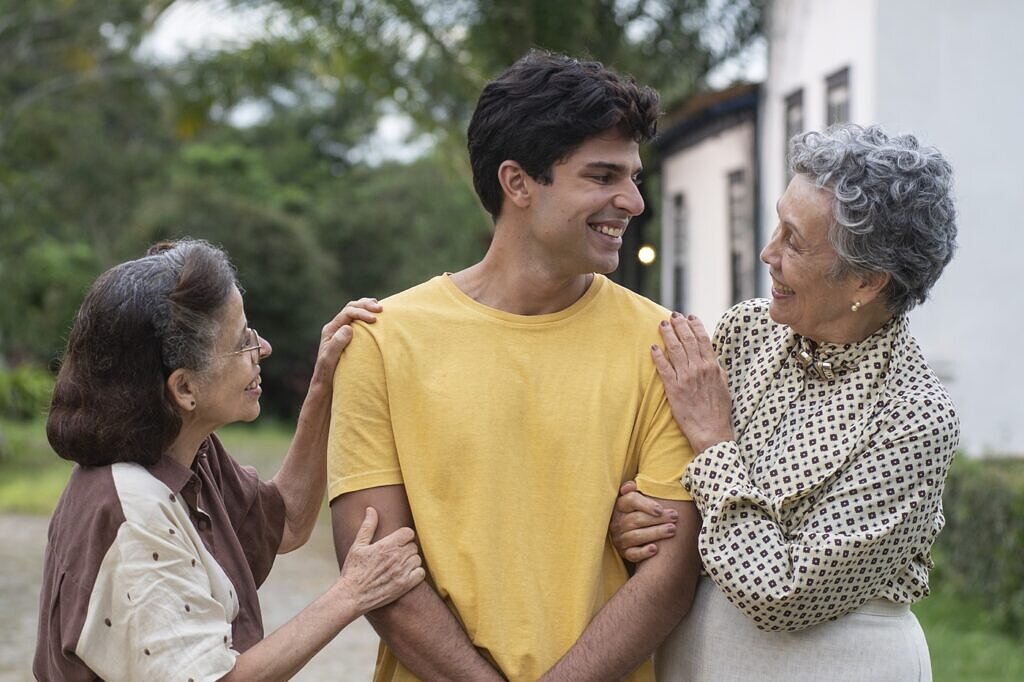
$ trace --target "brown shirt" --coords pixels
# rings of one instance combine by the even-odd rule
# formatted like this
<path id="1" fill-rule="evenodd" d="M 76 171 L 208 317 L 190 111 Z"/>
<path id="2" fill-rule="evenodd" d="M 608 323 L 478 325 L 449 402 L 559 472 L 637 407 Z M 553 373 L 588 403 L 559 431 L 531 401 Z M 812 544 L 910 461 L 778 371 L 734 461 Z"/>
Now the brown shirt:
<path id="1" fill-rule="evenodd" d="M 191 470 L 166 457 L 147 469 L 135 464 L 75 468 L 51 520 L 45 557 L 34 674 L 40 680 L 150 679 L 215 679 L 230 670 L 236 656 L 264 638 L 257 589 L 270 572 L 284 530 L 284 504 L 274 484 L 261 481 L 253 468 L 241 466 L 228 454 L 214 435 L 202 444 Z"/>

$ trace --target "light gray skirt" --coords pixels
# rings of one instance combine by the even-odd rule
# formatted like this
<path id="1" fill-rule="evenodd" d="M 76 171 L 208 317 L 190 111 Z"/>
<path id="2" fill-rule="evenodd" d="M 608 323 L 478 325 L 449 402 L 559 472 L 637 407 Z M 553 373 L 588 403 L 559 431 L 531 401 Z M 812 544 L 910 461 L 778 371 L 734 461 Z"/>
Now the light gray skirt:
<path id="1" fill-rule="evenodd" d="M 733 606 L 710 578 L 703 576 L 699 581 L 692 608 L 687 616 L 668 637 L 654 657 L 658 682 L 730 682 L 734 681 L 837 682 L 928 682 L 932 679 L 929 653 L 924 635 L 916 618 L 907 606 L 884 600 L 873 600 L 846 616 L 798 632 L 768 632 L 760 630 L 740 611 Z"/>

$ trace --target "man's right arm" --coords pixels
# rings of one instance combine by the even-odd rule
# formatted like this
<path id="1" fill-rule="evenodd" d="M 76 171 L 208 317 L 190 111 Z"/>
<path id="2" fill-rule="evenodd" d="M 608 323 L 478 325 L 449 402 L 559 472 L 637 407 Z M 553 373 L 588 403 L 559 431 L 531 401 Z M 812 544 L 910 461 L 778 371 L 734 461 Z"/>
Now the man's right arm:
<path id="1" fill-rule="evenodd" d="M 421 679 L 472 680 L 503 680 L 502 676 L 480 655 L 454 615 L 429 583 L 424 581 L 397 600 L 365 615 L 379 635 L 402 664 Z M 340 566 L 354 540 L 367 508 L 371 506 L 377 510 L 380 520 L 374 540 L 404 526 L 413 527 L 413 521 L 404 485 L 388 485 L 343 494 L 331 501 L 331 508 L 335 546 Z"/>

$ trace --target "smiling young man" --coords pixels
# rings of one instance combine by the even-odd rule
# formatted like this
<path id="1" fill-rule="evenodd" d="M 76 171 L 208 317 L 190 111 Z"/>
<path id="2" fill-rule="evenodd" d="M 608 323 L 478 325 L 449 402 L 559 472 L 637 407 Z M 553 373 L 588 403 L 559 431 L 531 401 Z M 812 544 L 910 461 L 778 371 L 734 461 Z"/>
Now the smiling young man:
<path id="1" fill-rule="evenodd" d="M 337 372 L 329 454 L 329 487 L 338 557 L 344 557 L 368 505 L 380 511 L 380 533 L 414 523 L 431 580 L 368 617 L 384 641 L 375 679 L 653 679 L 649 655 L 688 609 L 698 571 L 696 549 L 697 515 L 679 480 L 693 454 L 673 420 L 649 353 L 666 310 L 604 277 L 617 267 L 623 232 L 645 206 L 636 184 L 641 167 L 638 147 L 656 132 L 657 93 L 594 63 L 533 51 L 484 88 L 469 126 L 469 151 L 477 194 L 495 222 L 494 240 L 482 261 L 458 273 L 440 276 L 384 301 L 385 311 L 373 326 L 359 326 Z M 607 528 L 619 486 L 628 479 L 660 502 L 667 520 L 677 520 L 678 533 L 630 577 L 608 540 Z"/>

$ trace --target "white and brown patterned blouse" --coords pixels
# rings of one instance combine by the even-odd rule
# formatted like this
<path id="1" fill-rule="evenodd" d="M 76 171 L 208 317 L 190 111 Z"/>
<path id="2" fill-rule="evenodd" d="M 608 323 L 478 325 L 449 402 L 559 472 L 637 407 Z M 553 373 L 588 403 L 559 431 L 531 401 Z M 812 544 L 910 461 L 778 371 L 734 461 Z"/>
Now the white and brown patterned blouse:
<path id="1" fill-rule="evenodd" d="M 270 572 L 284 530 L 285 508 L 275 484 L 261 481 L 253 468 L 240 466 L 225 450 L 214 434 L 202 444 L 191 469 L 166 456 L 148 468 L 129 462 L 100 467 L 75 467 L 51 520 L 41 588 L 38 639 L 33 671 L 37 680 L 85 681 L 100 680 L 217 680 L 233 668 L 237 656 L 264 638 L 257 589 Z"/>
<path id="2" fill-rule="evenodd" d="M 944 523 L 941 500 L 945 476 L 959 441 L 959 421 L 947 393 L 927 364 L 902 315 L 893 319 L 865 341 L 849 345 L 822 344 L 816 348 L 787 327 L 770 320 L 767 300 L 750 300 L 728 310 L 715 332 L 714 345 L 726 371 L 733 399 L 732 419 L 736 439 L 709 447 L 691 462 L 682 480 L 704 518 L 698 544 L 705 570 L 731 602 L 763 630 L 798 630 L 845 615 L 874 597 L 912 604 L 927 595 L 931 544 Z"/>

